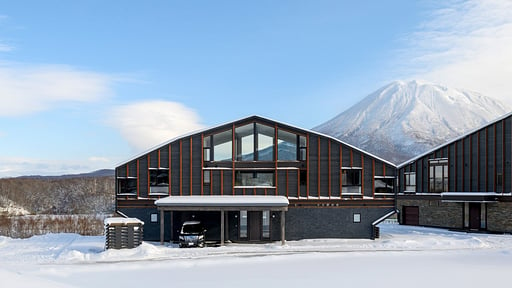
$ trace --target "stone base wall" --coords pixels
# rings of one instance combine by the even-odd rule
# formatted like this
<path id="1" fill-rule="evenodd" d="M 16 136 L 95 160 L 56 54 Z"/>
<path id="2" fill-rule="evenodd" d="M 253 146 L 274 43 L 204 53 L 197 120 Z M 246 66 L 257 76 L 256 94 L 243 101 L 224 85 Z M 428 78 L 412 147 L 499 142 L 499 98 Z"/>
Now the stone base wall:
<path id="1" fill-rule="evenodd" d="M 464 215 L 463 213 L 464 203 L 450 203 L 442 202 L 439 200 L 398 200 L 397 205 L 398 209 L 402 212 L 404 206 L 419 206 L 419 225 L 424 226 L 431 226 L 447 228 L 462 229 L 464 226 Z M 400 214 L 400 223 L 403 223 L 403 213 Z"/>
<path id="2" fill-rule="evenodd" d="M 512 202 L 503 202 L 499 203 L 487 203 L 487 230 L 493 232 L 501 232 L 512 233 Z"/>

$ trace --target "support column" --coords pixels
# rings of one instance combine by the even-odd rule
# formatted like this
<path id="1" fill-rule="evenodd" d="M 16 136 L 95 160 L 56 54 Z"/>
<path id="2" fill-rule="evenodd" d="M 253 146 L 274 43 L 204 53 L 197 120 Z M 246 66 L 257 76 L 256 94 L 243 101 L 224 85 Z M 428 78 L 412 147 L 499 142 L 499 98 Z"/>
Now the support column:
<path id="1" fill-rule="evenodd" d="M 164 243 L 164 210 L 160 210 L 160 244 L 163 245 Z"/>
<path id="2" fill-rule="evenodd" d="M 172 245 L 173 241 L 173 233 L 174 235 L 173 228 L 174 230 L 173 223 L 173 211 L 170 211 L 170 242 Z"/>
<path id="3" fill-rule="evenodd" d="M 281 211 L 281 244 L 284 245 L 285 245 L 285 211 Z"/>
<path id="4" fill-rule="evenodd" d="M 225 216 L 224 214 L 224 210 L 221 210 L 221 232 L 220 230 L 221 236 L 221 244 L 219 245 L 224 246 L 224 235 L 225 237 L 224 233 L 225 229 L 224 216 Z"/>

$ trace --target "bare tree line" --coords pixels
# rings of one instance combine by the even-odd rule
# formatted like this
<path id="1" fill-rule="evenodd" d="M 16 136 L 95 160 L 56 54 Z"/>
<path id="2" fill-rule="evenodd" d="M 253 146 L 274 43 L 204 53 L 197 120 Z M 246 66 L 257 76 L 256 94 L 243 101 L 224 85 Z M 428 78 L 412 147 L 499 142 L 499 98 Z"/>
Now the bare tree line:
<path id="1" fill-rule="evenodd" d="M 46 177 L 12 178 L 0 179 L 0 207 L 7 211 L 2 215 L 0 210 L 0 235 L 18 238 L 47 233 L 78 233 L 84 235 L 101 235 L 103 231 L 103 219 L 114 213 L 115 187 L 114 177 L 110 176 L 100 177 Z M 8 206 L 28 211 L 28 215 L 10 215 Z"/>

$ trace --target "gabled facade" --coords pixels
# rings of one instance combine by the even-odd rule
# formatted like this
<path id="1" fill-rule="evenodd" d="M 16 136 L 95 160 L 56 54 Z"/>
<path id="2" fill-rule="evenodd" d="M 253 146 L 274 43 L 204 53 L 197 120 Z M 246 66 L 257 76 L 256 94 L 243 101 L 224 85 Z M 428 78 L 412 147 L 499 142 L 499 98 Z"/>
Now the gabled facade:
<path id="1" fill-rule="evenodd" d="M 474 230 L 480 230 L 494 232 L 512 232 L 512 223 L 510 213 L 512 209 L 512 166 L 512 114 L 508 114 L 479 129 L 475 130 L 399 166 L 398 171 L 400 182 L 397 198 L 397 207 L 400 211 L 400 223 L 405 224 L 442 227 L 455 229 Z"/>
<path id="2" fill-rule="evenodd" d="M 219 220 L 223 218 L 225 239 L 231 241 L 272 241 L 281 239 L 281 221 L 286 221 L 286 239 L 323 238 L 375 238 L 374 223 L 395 210 L 395 192 L 396 166 L 388 162 L 331 137 L 258 116 L 252 116 L 180 137 L 161 145 L 116 167 L 116 209 L 120 214 L 138 218 L 145 222 L 144 229 L 144 240 L 159 240 L 161 235 L 167 241 L 178 241 L 178 227 L 186 220 L 201 220 L 208 230 L 206 237 L 211 240 L 220 240 Z M 224 212 L 212 211 L 196 205 L 188 212 L 184 207 L 178 211 L 158 211 L 154 201 L 162 198 L 191 196 L 208 197 L 213 196 L 284 196 L 289 202 L 285 218 L 279 214 L 286 212 L 261 208 L 254 211 L 242 207 Z M 161 227 L 162 221 L 169 224 Z"/>

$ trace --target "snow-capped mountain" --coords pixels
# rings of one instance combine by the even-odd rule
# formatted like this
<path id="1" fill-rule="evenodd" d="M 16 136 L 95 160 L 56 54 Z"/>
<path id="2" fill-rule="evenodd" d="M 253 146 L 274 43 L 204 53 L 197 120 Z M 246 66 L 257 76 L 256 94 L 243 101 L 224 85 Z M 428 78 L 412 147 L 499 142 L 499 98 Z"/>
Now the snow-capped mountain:
<path id="1" fill-rule="evenodd" d="M 436 84 L 416 80 L 412 81 L 396 81 L 374 92 L 352 107 L 330 120 L 312 129 L 336 137 L 343 141 L 356 146 L 385 159 L 398 164 L 473 129 L 477 128 L 494 119 L 511 111 L 510 107 L 496 100 L 475 92 L 451 88 Z"/>

